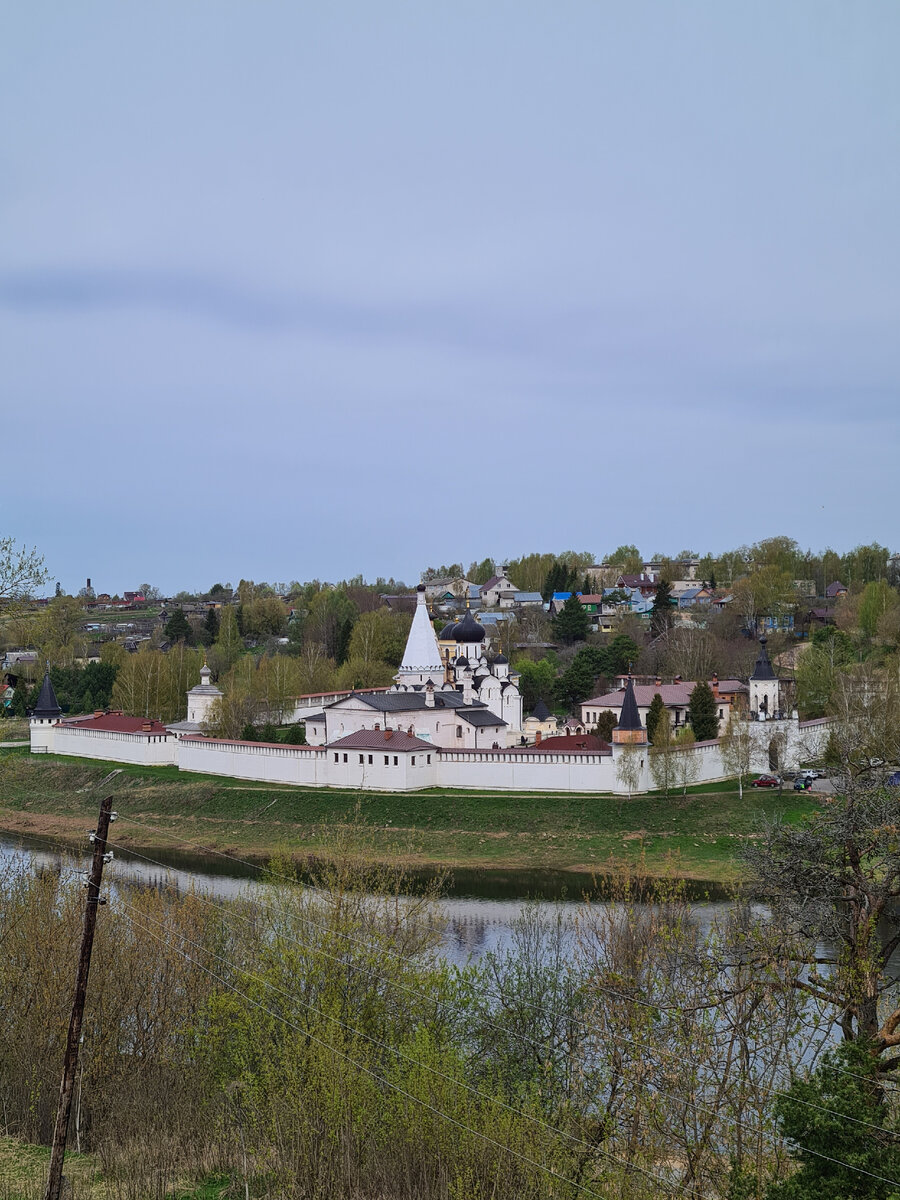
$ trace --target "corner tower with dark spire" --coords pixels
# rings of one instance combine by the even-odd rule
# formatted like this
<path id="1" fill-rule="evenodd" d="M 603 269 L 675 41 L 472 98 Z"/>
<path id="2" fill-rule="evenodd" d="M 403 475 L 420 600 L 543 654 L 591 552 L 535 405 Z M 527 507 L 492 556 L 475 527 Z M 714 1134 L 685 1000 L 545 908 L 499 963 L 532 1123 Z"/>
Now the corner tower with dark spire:
<path id="1" fill-rule="evenodd" d="M 635 695 L 633 679 L 629 676 L 622 703 L 619 721 L 612 731 L 612 743 L 622 745 L 626 744 L 641 745 L 647 744 L 647 733 L 641 721 Z"/>
<path id="2" fill-rule="evenodd" d="M 45 673 L 38 699 L 30 715 L 30 737 L 32 754 L 52 751 L 53 727 L 59 720 L 62 714 L 50 677 L 48 667 Z"/>

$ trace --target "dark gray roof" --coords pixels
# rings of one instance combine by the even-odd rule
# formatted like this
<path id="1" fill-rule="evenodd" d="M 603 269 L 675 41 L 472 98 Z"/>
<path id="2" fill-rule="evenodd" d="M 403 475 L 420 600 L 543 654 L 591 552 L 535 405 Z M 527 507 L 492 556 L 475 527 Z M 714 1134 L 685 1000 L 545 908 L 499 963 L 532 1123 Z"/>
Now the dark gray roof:
<path id="1" fill-rule="evenodd" d="M 509 660 L 504 654 L 501 653 L 497 655 L 492 660 L 494 664 L 508 664 Z"/>
<path id="2" fill-rule="evenodd" d="M 759 681 L 776 679 L 777 677 L 774 671 L 767 652 L 767 638 L 764 636 L 759 639 L 760 643 L 760 651 L 752 674 L 750 678 Z"/>
<path id="3" fill-rule="evenodd" d="M 617 727 L 624 731 L 638 731 L 643 729 L 636 701 L 633 679 L 629 677 L 622 703 L 620 716 Z"/>
<path id="4" fill-rule="evenodd" d="M 535 719 L 543 722 L 549 719 L 550 713 L 548 708 L 543 698 L 539 698 L 532 714 Z"/>
<path id="5" fill-rule="evenodd" d="M 459 710 L 458 717 L 464 720 L 471 725 L 476 727 L 493 726 L 504 726 L 508 724 L 505 720 L 486 709 L 471 709 L 467 708 Z"/>
<path id="6" fill-rule="evenodd" d="M 49 675 L 49 671 L 46 671 L 36 705 L 32 711 L 32 716 L 40 718 L 48 718 L 59 717 L 62 711 L 58 703 Z"/>

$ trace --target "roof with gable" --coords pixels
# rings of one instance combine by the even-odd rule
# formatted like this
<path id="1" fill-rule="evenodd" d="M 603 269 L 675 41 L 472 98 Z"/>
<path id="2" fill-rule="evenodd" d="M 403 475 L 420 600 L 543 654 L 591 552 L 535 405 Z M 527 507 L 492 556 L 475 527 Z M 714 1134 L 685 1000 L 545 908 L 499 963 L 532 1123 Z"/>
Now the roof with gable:
<path id="1" fill-rule="evenodd" d="M 434 751 L 436 747 L 431 743 L 400 730 L 360 730 L 328 743 L 328 749 L 348 749 L 410 752 L 420 750 Z"/>
<path id="2" fill-rule="evenodd" d="M 504 582 L 511 583 L 506 575 L 494 575 L 484 584 L 479 589 L 482 596 L 494 588 L 499 584 Z M 513 590 L 518 590 L 513 587 Z"/>
<path id="3" fill-rule="evenodd" d="M 834 598 L 840 594 L 847 592 L 847 588 L 841 581 L 834 581 L 825 589 L 825 596 L 828 598 Z"/>
<path id="4" fill-rule="evenodd" d="M 48 669 L 45 674 L 37 701 L 31 713 L 32 717 L 45 718 L 61 717 L 61 709 L 51 682 Z"/>
<path id="5" fill-rule="evenodd" d="M 139 717 L 127 716 L 120 712 L 109 712 L 98 715 L 74 718 L 65 721 L 62 727 L 68 730 L 94 730 L 151 737 L 168 736 L 169 732 L 166 726 L 154 719 L 147 719 Z"/>
<path id="6" fill-rule="evenodd" d="M 418 711 L 426 708 L 426 696 L 424 691 L 406 691 L 377 694 L 352 692 L 350 696 L 337 701 L 331 708 L 337 708 L 351 699 L 360 701 L 377 711 L 389 713 Z M 462 693 L 454 689 L 433 692 L 434 707 L 458 709 L 467 706 Z M 481 701 L 471 701 L 471 707 L 482 708 L 486 707 Z"/>
<path id="7" fill-rule="evenodd" d="M 603 754 L 608 755 L 612 753 L 610 745 L 594 734 L 580 734 L 556 735 L 543 738 L 540 743 L 517 752 L 533 754 L 565 753 L 586 754 Z"/>

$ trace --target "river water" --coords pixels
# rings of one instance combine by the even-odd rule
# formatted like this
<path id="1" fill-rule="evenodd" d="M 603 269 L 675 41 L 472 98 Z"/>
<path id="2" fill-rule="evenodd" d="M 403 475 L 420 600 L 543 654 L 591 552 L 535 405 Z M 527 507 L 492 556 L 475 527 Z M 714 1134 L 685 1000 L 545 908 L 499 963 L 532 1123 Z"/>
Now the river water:
<path id="1" fill-rule="evenodd" d="M 511 943 L 514 924 L 527 904 L 539 904 L 573 923 L 586 898 L 603 903 L 603 880 L 590 875 L 555 871 L 481 871 L 469 870 L 454 872 L 436 906 L 445 922 L 441 951 L 451 961 L 461 966 L 489 951 L 503 950 Z M 113 861 L 105 868 L 105 876 L 111 883 L 120 880 L 156 888 L 170 887 L 187 893 L 192 887 L 212 898 L 236 898 L 266 887 L 258 882 L 260 869 L 227 857 L 154 849 L 146 855 L 115 848 Z M 84 871 L 90 866 L 90 851 L 60 850 L 51 841 L 5 835 L 0 838 L 0 868 L 15 861 L 35 870 L 56 869 L 65 864 Z M 716 885 L 693 885 L 696 917 L 704 925 L 729 903 Z M 422 871 L 418 882 L 425 882 L 432 876 Z"/>

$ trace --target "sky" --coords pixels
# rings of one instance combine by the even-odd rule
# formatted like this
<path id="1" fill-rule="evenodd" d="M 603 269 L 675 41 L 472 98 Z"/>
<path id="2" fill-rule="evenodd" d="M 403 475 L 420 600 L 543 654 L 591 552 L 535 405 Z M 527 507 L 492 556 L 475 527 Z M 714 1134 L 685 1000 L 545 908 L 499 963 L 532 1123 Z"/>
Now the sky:
<path id="1" fill-rule="evenodd" d="M 900 550 L 896 482 L 900 402 L 900 10 L 897 0 L 765 2 L 606 0 L 305 3 L 157 0 L 152 4 L 27 2 L 7 9 L 0 39 L 0 533 L 38 547 L 54 580 L 116 592 L 147 581 L 169 592 L 237 581 L 392 576 L 412 583 L 426 566 L 568 548 L 602 554 L 626 541 L 645 552 L 717 551 L 783 533 L 814 549 L 877 541 Z"/>

